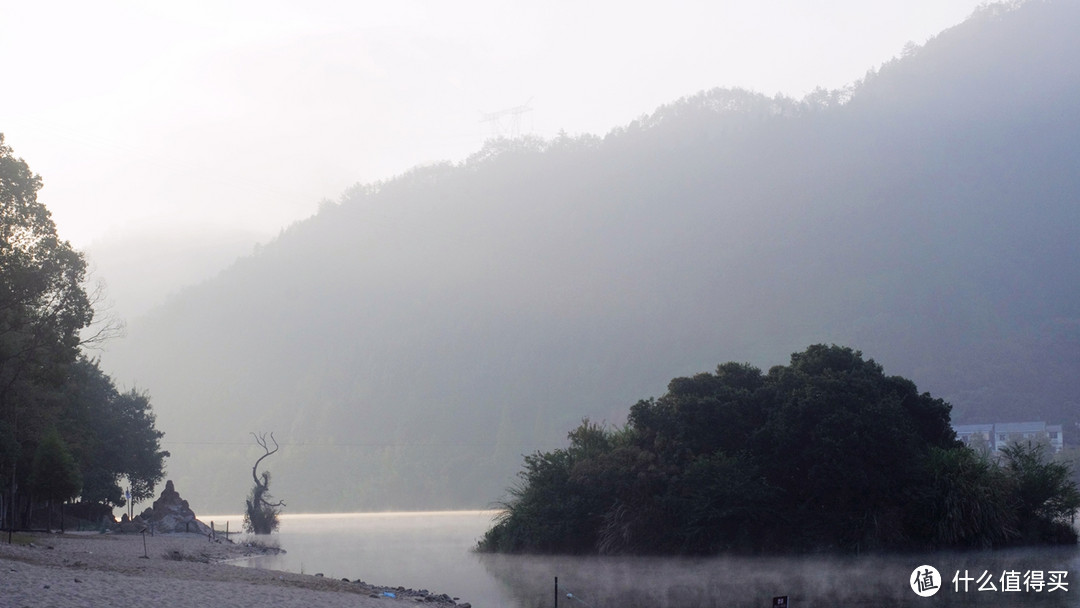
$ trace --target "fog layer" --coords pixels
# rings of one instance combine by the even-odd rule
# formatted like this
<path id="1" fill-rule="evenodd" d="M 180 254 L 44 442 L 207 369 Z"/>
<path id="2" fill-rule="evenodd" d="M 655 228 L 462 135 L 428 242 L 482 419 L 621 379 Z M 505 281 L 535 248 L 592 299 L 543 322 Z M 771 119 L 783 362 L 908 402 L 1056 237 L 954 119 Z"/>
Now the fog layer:
<path id="1" fill-rule="evenodd" d="M 1011 12 L 987 10 L 878 71 L 849 92 L 813 95 L 799 102 L 733 90 L 712 90 L 677 101 L 603 137 L 494 141 L 465 162 L 421 167 L 386 183 L 358 186 L 207 283 L 186 290 L 129 327 L 129 336 L 103 359 L 115 379 L 150 390 L 171 458 L 168 469 L 186 498 L 208 510 L 236 510 L 242 503 L 255 455 L 248 431 L 275 431 L 284 449 L 265 464 L 274 473 L 274 492 L 295 511 L 488 506 L 511 483 L 522 453 L 556 447 L 583 416 L 619 423 L 636 399 L 661 394 L 667 381 L 733 359 L 767 367 L 814 342 L 850 345 L 955 406 L 954 419 L 971 422 L 1040 419 L 1069 424 L 1076 419 L 1080 352 L 1080 170 L 1080 115 L 1074 110 L 1080 89 L 1079 7 L 1070 2 L 1031 2 Z"/>

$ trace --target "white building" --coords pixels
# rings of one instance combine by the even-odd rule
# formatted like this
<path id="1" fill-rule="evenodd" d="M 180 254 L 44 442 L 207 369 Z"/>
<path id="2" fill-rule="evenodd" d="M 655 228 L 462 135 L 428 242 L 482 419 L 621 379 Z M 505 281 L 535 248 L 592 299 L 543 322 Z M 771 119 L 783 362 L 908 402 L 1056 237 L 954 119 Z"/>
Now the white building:
<path id="1" fill-rule="evenodd" d="M 1044 422 L 1003 423 L 966 425 L 954 425 L 953 427 L 959 439 L 968 446 L 986 445 L 993 453 L 999 453 L 1002 448 L 1010 444 L 1018 442 L 1046 442 L 1050 447 L 1051 453 L 1055 453 L 1063 449 L 1062 425 L 1048 425 Z"/>

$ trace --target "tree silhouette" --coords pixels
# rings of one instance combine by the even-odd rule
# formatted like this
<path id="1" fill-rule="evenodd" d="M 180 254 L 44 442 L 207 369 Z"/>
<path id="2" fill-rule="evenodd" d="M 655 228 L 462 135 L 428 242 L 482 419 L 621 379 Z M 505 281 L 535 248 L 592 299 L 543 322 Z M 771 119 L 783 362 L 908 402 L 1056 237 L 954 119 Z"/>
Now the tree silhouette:
<path id="1" fill-rule="evenodd" d="M 252 434 L 259 446 L 263 448 L 265 453 L 257 459 L 252 468 L 252 473 L 254 485 L 247 500 L 244 521 L 244 530 L 258 534 L 269 534 L 278 528 L 279 522 L 278 517 L 281 507 L 286 506 L 284 501 L 271 502 L 272 497 L 269 491 L 270 479 L 270 471 L 264 471 L 260 476 L 256 469 L 262 461 L 279 450 L 279 446 L 271 432 L 268 441 L 265 433 L 258 435 Z M 275 447 L 271 450 L 268 446 L 272 442 Z"/>
<path id="2" fill-rule="evenodd" d="M 949 403 L 918 391 L 914 381 L 885 374 L 882 366 L 852 348 L 818 344 L 791 355 L 791 363 L 765 372 L 744 363 L 724 363 L 716 371 L 670 381 L 667 394 L 632 405 L 625 428 L 611 430 L 587 421 L 569 433 L 570 447 L 525 456 L 520 484 L 510 489 L 503 514 L 480 542 L 479 549 L 504 552 L 712 554 L 722 552 L 850 551 L 1004 547 L 1012 544 L 1077 543 L 1073 520 L 1080 498 L 1067 465 L 1048 459 L 1043 445 L 1006 447 L 1000 463 L 959 443 L 951 426 Z"/>
<path id="3" fill-rule="evenodd" d="M 63 503 L 79 495 L 82 483 L 78 467 L 68 448 L 55 428 L 50 428 L 38 445 L 34 456 L 31 477 L 31 491 L 48 501 L 47 515 L 48 519 L 47 527 L 51 529 L 53 501 L 58 501 L 61 505 L 61 527 L 63 531 Z"/>

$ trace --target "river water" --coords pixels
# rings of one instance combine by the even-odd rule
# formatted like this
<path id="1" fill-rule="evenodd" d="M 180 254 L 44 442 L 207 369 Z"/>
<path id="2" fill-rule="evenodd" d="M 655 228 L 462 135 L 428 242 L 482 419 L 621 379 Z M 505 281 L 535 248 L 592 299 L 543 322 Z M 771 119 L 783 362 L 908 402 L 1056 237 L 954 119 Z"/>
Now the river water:
<path id="1" fill-rule="evenodd" d="M 920 608 L 948 606 L 1080 606 L 1080 566 L 1080 550 L 1074 547 L 1025 549 L 987 552 L 912 554 L 883 556 L 724 557 L 704 559 L 584 557 L 533 557 L 476 554 L 472 550 L 496 514 L 490 510 L 410 513 L 282 515 L 280 531 L 271 537 L 288 553 L 249 559 L 239 565 L 362 580 L 372 585 L 401 586 L 451 595 L 476 607 L 549 608 L 555 604 L 557 576 L 559 607 L 628 608 L 769 607 L 776 596 L 788 596 L 791 608 L 851 606 L 898 606 Z M 910 583 L 917 568 L 928 565 L 940 572 L 937 594 L 920 598 Z M 227 518 L 231 531 L 240 528 L 240 517 L 210 517 L 220 530 Z"/>

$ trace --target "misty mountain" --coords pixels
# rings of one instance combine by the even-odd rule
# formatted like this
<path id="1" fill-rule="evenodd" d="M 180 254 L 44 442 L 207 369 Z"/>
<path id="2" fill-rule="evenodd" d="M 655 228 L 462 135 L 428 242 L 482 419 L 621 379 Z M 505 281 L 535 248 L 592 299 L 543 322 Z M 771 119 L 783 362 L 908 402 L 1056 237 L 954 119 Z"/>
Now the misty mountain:
<path id="1" fill-rule="evenodd" d="M 134 319 L 165 302 L 168 297 L 186 287 L 197 284 L 229 266 L 239 257 L 251 253 L 257 243 L 267 240 L 266 236 L 253 232 L 213 226 L 158 226 L 146 225 L 135 232 L 108 234 L 90 244 L 84 251 L 91 269 L 91 280 L 100 280 L 105 284 L 111 312 L 121 318 Z"/>
<path id="2" fill-rule="evenodd" d="M 768 367 L 815 342 L 849 345 L 954 405 L 953 418 L 962 422 L 1040 419 L 1072 425 L 1078 418 L 1080 343 L 1080 117 L 1077 112 L 1080 8 L 1073 2 L 1031 2 L 1012 10 L 991 7 L 871 73 L 848 91 L 817 92 L 800 101 L 723 88 L 672 102 L 606 135 L 492 141 L 466 161 L 420 167 L 387 182 L 359 185 L 211 280 L 181 292 L 130 327 L 102 361 L 114 378 L 150 390 L 170 458 L 170 473 L 199 511 L 237 511 L 251 483 L 249 469 L 258 454 L 249 431 L 274 431 L 283 449 L 263 465 L 274 473 L 273 492 L 295 511 L 488 506 L 513 482 L 524 453 L 561 446 L 583 416 L 620 424 L 634 401 L 663 393 L 667 381 L 733 360 Z"/>

